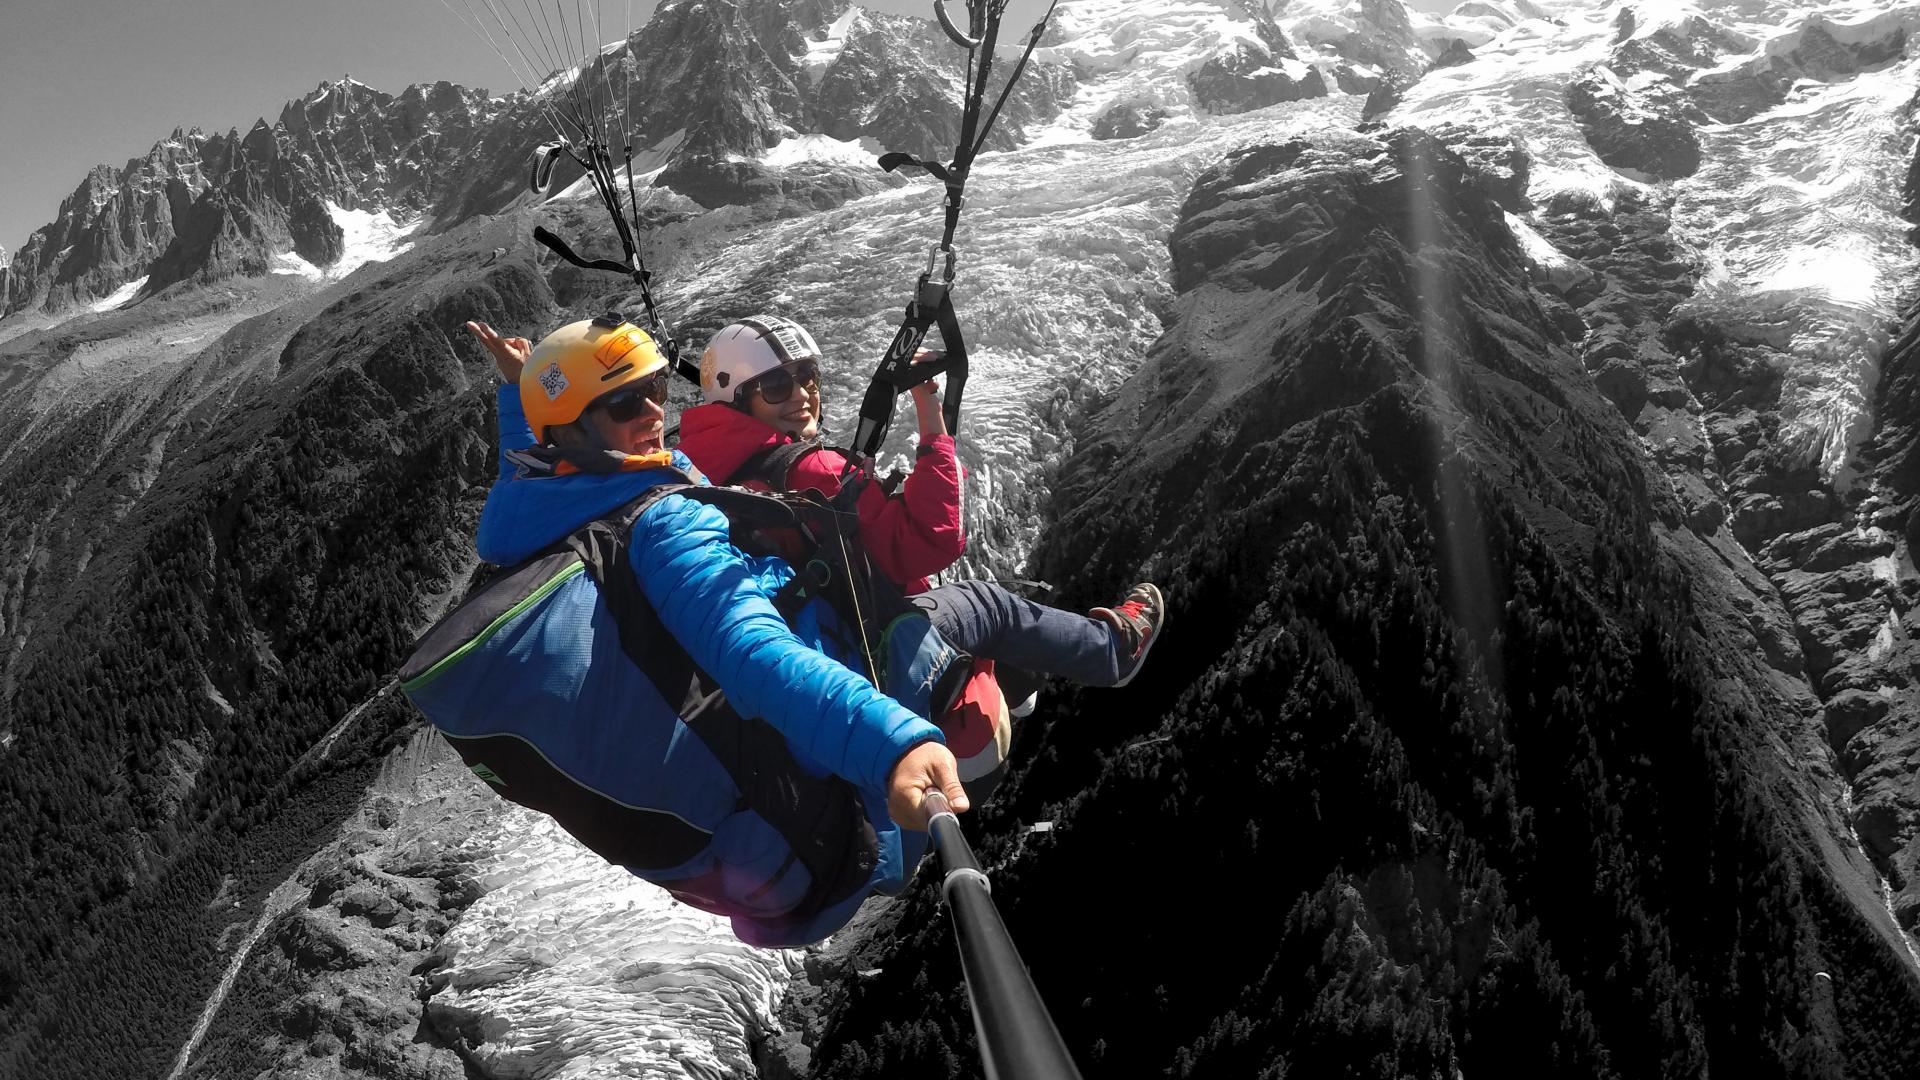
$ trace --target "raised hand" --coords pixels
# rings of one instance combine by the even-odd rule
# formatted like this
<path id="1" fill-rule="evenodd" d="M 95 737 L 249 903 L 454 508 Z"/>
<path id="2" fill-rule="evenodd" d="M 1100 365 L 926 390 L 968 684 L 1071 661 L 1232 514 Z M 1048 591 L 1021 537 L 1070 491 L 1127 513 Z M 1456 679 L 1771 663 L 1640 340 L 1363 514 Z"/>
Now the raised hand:
<path id="1" fill-rule="evenodd" d="M 483 345 L 493 357 L 503 380 L 510 384 L 517 384 L 522 370 L 532 351 L 532 343 L 524 337 L 502 337 L 487 323 L 479 321 L 469 321 L 464 325 Z"/>

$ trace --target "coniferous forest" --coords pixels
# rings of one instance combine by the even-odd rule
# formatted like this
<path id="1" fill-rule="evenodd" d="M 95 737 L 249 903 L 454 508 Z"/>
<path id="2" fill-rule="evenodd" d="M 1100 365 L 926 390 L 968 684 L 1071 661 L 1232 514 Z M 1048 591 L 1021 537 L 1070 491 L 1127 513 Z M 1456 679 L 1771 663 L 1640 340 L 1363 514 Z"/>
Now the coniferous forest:
<path id="1" fill-rule="evenodd" d="M 1584 1076 L 1900 1077 L 1920 1073 L 1920 984 L 1890 934 L 1836 885 L 1772 747 L 1768 717 L 1727 675 L 1744 664 L 1691 582 L 1697 565 L 1672 502 L 1612 407 L 1565 370 L 1575 359 L 1557 311 L 1525 287 L 1487 172 L 1424 136 L 1396 134 L 1370 167 L 1306 142 L 1247 150 L 1201 177 L 1172 241 L 1184 302 L 1144 371 L 1091 419 L 1058 484 L 1052 524 L 1034 561 L 1041 579 L 1071 582 L 1067 605 L 1100 603 L 1142 567 L 1163 586 L 1172 616 L 1147 670 L 1126 692 L 1056 692 L 1016 740 L 1019 771 L 970 822 L 1013 937 L 1085 1074 L 1184 1078 Z M 818 1076 L 973 1075 L 979 1055 L 951 931 L 930 874 L 881 937 L 832 982 L 830 1019 L 812 1047 Z"/>
<path id="2" fill-rule="evenodd" d="M 0 498 L 0 528 L 17 548 L 45 543 L 69 560 L 32 563 L 28 639 L 10 687 L 16 718 L 8 768 L 0 778 L 0 1073 L 82 1077 L 164 1075 L 221 971 L 217 960 L 258 909 L 256 900 L 306 858 L 353 807 L 386 751 L 412 735 L 418 716 L 387 683 L 419 631 L 465 582 L 473 564 L 470 528 L 493 468 L 490 366 L 450 335 L 472 316 L 528 318 L 552 302 L 539 279 L 508 267 L 477 283 L 440 261 L 422 260 L 317 312 L 281 349 L 263 356 L 245 346 L 279 314 L 246 323 L 214 365 L 172 370 L 163 386 L 138 386 L 30 450 L 50 460 L 101 460 L 91 477 L 13 472 Z M 128 511 L 139 456 L 163 446 L 151 489 Z M 8 343 L 20 362 L 74 343 Z M 13 425 L 6 436 L 20 442 L 36 435 Z"/>
<path id="3" fill-rule="evenodd" d="M 1032 565 L 1067 608 L 1104 603 L 1141 576 L 1160 582 L 1174 614 L 1145 674 L 1122 694 L 1051 687 L 1015 745 L 1019 769 L 968 821 L 1022 953 L 1087 1076 L 1686 1076 L 1899 1077 L 1920 1074 L 1920 982 L 1820 840 L 1814 805 L 1771 741 L 1786 718 L 1700 579 L 1705 554 L 1629 426 L 1579 369 L 1575 313 L 1531 285 L 1501 215 L 1519 167 L 1499 145 L 1374 132 L 1341 140 L 1252 147 L 1202 176 L 1171 240 L 1179 302 L 1145 369 L 1083 424 Z M 466 318 L 535 325 L 555 311 L 553 285 L 527 257 L 483 267 L 478 253 L 527 242 L 505 221 L 480 224 L 322 308 L 318 300 L 283 347 L 265 315 L 204 364 L 156 372 L 56 428 L 0 424 L 0 449 L 92 470 L 11 470 L 0 494 L 0 543 L 36 553 L 8 582 L 13 736 L 0 797 L 0 1073 L 55 1077 L 164 1076 L 257 900 L 329 835 L 415 717 L 385 686 L 414 637 L 468 580 L 471 530 L 492 467 L 489 363 L 457 334 Z M 811 1060 L 820 1077 L 976 1076 L 978 1056 L 950 932 L 927 874 L 829 986 Z M 81 347 L 57 334 L 1 344 L 11 362 L 38 363 Z"/>

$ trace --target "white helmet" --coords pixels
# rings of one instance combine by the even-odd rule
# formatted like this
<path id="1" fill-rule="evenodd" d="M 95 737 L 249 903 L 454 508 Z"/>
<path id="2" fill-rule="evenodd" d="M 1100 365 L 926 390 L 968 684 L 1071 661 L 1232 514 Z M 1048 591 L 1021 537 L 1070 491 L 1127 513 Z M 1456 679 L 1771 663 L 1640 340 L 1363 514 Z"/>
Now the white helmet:
<path id="1" fill-rule="evenodd" d="M 700 366 L 700 383 L 706 402 L 733 403 L 737 387 L 749 380 L 786 364 L 809 359 L 819 362 L 821 353 L 813 338 L 805 329 L 790 320 L 776 316 L 760 315 L 734 322 L 717 332 L 703 351 Z"/>

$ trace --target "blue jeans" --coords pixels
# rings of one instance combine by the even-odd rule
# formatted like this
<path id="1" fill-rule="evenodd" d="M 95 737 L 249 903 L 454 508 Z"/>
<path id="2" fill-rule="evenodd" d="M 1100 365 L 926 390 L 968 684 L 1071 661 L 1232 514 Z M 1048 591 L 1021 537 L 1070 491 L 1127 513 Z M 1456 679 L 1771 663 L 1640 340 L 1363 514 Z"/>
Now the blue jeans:
<path id="1" fill-rule="evenodd" d="M 908 599 L 927 613 L 933 625 L 950 644 L 972 655 L 1063 678 L 1087 686 L 1110 686 L 1119 679 L 1119 664 L 1113 628 L 1090 617 L 1035 603 L 988 582 L 965 581 L 937 587 Z"/>

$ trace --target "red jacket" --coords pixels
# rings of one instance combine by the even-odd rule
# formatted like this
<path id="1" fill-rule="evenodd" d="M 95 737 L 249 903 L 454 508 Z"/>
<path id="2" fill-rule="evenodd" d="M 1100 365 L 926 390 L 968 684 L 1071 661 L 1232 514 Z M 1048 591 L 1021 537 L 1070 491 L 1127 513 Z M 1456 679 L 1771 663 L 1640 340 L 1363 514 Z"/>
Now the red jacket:
<path id="1" fill-rule="evenodd" d="M 963 476 L 952 437 L 943 435 L 921 445 L 917 462 L 900 491 L 889 497 L 878 482 L 868 482 L 860 492 L 857 507 L 862 541 L 878 569 L 910 595 L 927 590 L 927 578 L 953 564 L 966 549 L 960 504 L 960 489 Z M 679 450 L 716 484 L 734 483 L 734 474 L 758 452 L 796 440 L 725 404 L 713 403 L 687 409 L 681 414 Z M 830 497 L 838 493 L 847 458 L 838 451 L 824 448 L 799 459 L 788 472 L 788 488 L 797 491 L 811 489 Z M 765 489 L 764 482 L 744 481 L 743 486 Z"/>

